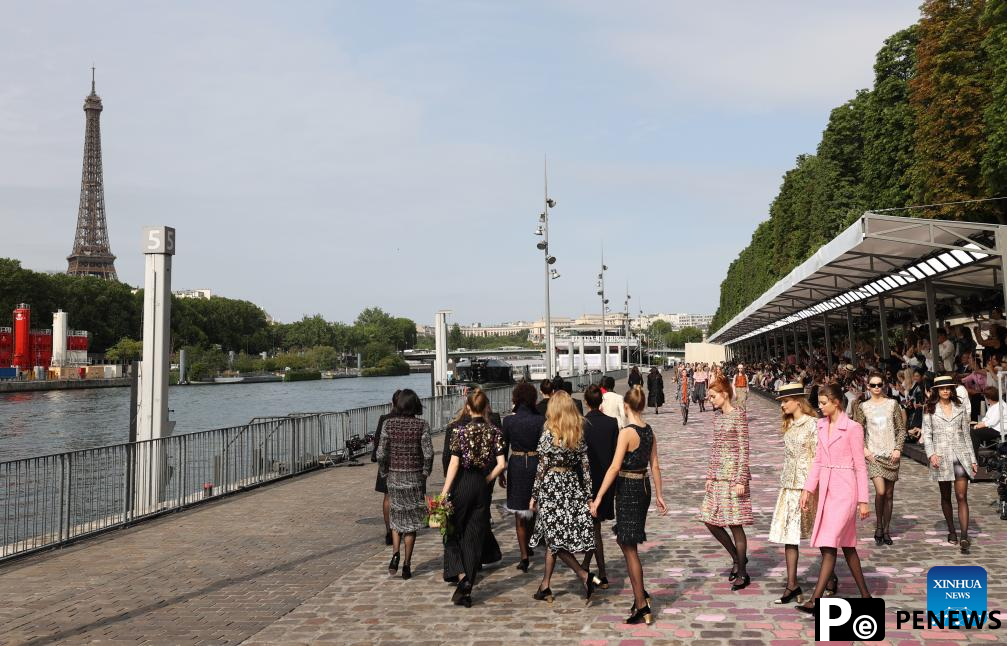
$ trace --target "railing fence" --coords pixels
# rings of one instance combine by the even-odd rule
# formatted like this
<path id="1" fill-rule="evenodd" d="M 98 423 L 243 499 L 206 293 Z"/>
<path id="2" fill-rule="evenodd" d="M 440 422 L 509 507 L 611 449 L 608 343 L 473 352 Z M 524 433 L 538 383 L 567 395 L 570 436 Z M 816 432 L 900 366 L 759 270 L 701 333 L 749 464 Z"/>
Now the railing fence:
<path id="1" fill-rule="evenodd" d="M 152 516 L 316 468 L 325 454 L 344 453 L 348 457 L 363 450 L 381 415 L 390 412 L 390 403 L 336 412 L 293 413 L 282 417 L 256 417 L 248 424 L 158 439 L 0 462 L 0 562 Z M 461 408 L 465 398 L 461 393 L 422 399 L 424 417 L 434 431 L 442 431 Z M 511 408 L 511 387 L 486 389 L 493 410 L 505 415 Z M 569 379 L 578 390 L 601 379 L 599 373 Z M 607 373 L 617 379 L 625 377 L 625 370 Z"/>

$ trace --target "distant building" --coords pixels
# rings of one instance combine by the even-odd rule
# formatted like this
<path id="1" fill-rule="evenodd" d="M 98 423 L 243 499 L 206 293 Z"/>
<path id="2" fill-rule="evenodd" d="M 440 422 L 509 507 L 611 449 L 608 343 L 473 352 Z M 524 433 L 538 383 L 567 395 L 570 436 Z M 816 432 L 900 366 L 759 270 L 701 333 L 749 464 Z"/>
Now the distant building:
<path id="1" fill-rule="evenodd" d="M 708 329 L 713 317 L 712 315 L 691 314 L 685 313 L 679 313 L 677 314 L 645 314 L 633 319 L 631 326 L 634 330 L 646 329 L 656 321 L 664 321 L 669 323 L 676 332 L 686 327 L 695 327 L 705 331 Z"/>
<path id="2" fill-rule="evenodd" d="M 178 298 L 189 298 L 202 299 L 209 300 L 213 295 L 211 290 L 206 288 L 201 289 L 197 289 L 174 291 L 171 293 Z"/>

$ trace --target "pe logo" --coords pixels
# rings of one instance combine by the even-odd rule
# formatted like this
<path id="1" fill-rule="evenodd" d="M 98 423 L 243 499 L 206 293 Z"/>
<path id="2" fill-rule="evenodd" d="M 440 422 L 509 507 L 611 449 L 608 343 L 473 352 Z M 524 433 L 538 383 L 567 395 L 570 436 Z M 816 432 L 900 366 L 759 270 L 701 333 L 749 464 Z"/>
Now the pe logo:
<path id="1" fill-rule="evenodd" d="M 816 599 L 815 626 L 815 641 L 879 641 L 885 639 L 885 604 L 883 599 L 877 598 L 860 599 L 826 598 Z"/>
<path id="2" fill-rule="evenodd" d="M 987 573 L 982 566 L 934 566 L 928 572 L 927 611 L 939 617 L 942 611 L 948 620 L 948 628 L 962 627 L 961 618 L 970 614 L 983 615 L 987 610 Z"/>

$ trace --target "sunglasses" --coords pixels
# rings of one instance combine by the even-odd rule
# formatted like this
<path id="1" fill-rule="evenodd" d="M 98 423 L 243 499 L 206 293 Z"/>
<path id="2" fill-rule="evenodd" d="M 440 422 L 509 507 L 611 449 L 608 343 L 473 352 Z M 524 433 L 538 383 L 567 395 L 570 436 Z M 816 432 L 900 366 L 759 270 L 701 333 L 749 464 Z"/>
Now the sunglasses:
<path id="1" fill-rule="evenodd" d="M 877 382 L 872 382 L 867 385 L 872 388 L 881 388 L 883 385 L 883 383 Z"/>

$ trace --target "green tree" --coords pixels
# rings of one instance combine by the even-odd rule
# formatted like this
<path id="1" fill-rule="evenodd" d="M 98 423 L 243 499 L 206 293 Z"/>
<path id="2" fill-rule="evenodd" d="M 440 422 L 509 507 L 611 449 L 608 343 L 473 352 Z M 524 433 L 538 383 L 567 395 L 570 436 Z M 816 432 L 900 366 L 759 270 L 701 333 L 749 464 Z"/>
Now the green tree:
<path id="1" fill-rule="evenodd" d="M 123 337 L 118 342 L 107 349 L 105 358 L 112 362 L 126 364 L 142 358 L 143 346 L 142 341 L 135 340 L 127 337 Z"/>
<path id="2" fill-rule="evenodd" d="M 467 347 L 464 345 L 465 339 L 458 323 L 454 323 L 450 329 L 448 337 L 448 345 L 450 350 L 454 350 L 461 347 Z"/>
<path id="3" fill-rule="evenodd" d="M 982 17 L 985 3 L 981 0 L 926 0 L 922 6 L 923 16 L 918 26 L 917 72 L 910 82 L 910 101 L 916 115 L 914 163 L 911 173 L 913 199 L 918 204 L 928 204 L 965 201 L 990 196 L 984 185 L 981 166 L 987 152 L 985 115 L 991 103 L 986 52 L 983 45 L 987 30 Z M 1002 212 L 988 203 L 973 203 L 941 206 L 926 209 L 922 216 L 953 220 L 1002 220 Z"/>
<path id="4" fill-rule="evenodd" d="M 1007 196 L 1007 3 L 1003 0 L 987 0 L 982 19 L 982 26 L 986 33 L 983 43 L 983 51 L 988 62 L 988 77 L 990 81 L 990 99 L 983 114 L 987 131 L 987 146 L 981 161 L 983 183 L 991 196 Z M 999 222 L 1007 222 L 1007 199 L 992 203 L 998 210 Z"/>

